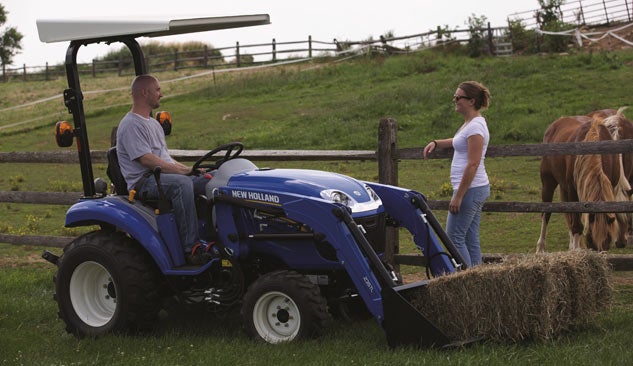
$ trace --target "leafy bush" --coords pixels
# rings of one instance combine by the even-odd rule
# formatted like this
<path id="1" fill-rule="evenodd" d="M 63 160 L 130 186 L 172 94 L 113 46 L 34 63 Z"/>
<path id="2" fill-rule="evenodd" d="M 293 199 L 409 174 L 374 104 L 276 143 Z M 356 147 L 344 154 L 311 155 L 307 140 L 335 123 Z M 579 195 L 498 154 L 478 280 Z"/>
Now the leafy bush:
<path id="1" fill-rule="evenodd" d="M 467 47 L 469 56 L 472 57 L 478 57 L 486 53 L 486 37 L 487 17 L 483 15 L 479 16 L 472 14 L 468 19 L 468 25 L 470 36 Z"/>
<path id="2" fill-rule="evenodd" d="M 562 12 L 560 8 L 564 3 L 564 0 L 539 0 L 539 2 L 541 9 L 536 12 L 535 16 L 540 29 L 547 32 L 560 32 L 575 28 L 573 25 L 567 24 L 562 21 Z M 540 52 L 562 52 L 566 51 L 570 40 L 565 36 L 544 34 L 540 43 Z"/>
<path id="3" fill-rule="evenodd" d="M 520 20 L 510 20 L 509 23 L 509 32 L 511 37 L 513 52 L 519 54 L 523 53 L 528 54 L 532 54 L 537 52 L 537 40 L 538 36 L 535 30 L 527 30 Z"/>

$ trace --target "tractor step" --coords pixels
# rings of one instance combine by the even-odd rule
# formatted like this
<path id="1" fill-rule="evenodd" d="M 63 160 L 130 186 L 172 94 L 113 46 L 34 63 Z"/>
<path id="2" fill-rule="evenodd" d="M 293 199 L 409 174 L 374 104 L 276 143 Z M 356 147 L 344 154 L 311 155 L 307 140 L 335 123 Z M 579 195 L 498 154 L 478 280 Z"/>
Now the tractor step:
<path id="1" fill-rule="evenodd" d="M 42 258 L 55 265 L 57 265 L 57 263 L 59 258 L 60 257 L 52 253 L 47 250 L 45 250 L 42 254 Z"/>

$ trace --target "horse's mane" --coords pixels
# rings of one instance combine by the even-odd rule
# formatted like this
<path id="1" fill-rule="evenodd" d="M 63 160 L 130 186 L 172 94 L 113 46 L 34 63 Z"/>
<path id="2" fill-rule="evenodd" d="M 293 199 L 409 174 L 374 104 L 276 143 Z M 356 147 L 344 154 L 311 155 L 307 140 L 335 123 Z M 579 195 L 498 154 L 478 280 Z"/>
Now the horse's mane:
<path id="1" fill-rule="evenodd" d="M 616 188 L 612 187 L 611 182 L 603 171 L 601 155 L 591 154 L 577 156 L 574 163 L 574 179 L 578 196 L 580 202 L 604 202 L 615 201 L 622 189 L 620 186 L 624 181 L 628 186 L 628 181 L 623 179 L 622 158 L 619 154 L 620 176 L 619 182 Z M 585 136 L 584 141 L 601 141 L 600 134 L 600 130 L 601 126 L 606 127 L 609 132 L 612 139 L 615 140 L 619 139 L 618 133 L 619 119 L 621 115 L 618 110 L 618 114 L 604 119 L 593 119 L 590 127 Z M 600 228 L 615 227 L 610 225 L 615 219 L 615 214 L 598 214 L 593 216 L 596 228 Z M 593 231 L 594 242 L 603 243 L 608 234 L 606 230 Z M 584 226 L 588 227 L 589 215 L 584 214 L 583 217 Z"/>
<path id="2" fill-rule="evenodd" d="M 609 131 L 613 140 L 620 140 L 620 135 L 619 135 L 621 124 L 625 119 L 623 112 L 629 107 L 620 107 L 615 115 L 610 116 L 604 119 L 602 123 Z M 620 173 L 620 178 L 616 188 L 616 200 L 619 202 L 628 201 L 626 192 L 630 190 L 631 186 L 626 178 L 624 171 L 623 159 L 622 154 L 618 154 Z"/>
<path id="3" fill-rule="evenodd" d="M 619 122 L 622 115 L 620 114 L 616 114 L 606 118 L 602 121 L 593 119 L 592 126 L 589 130 L 593 133 L 597 133 L 596 129 L 593 125 L 597 125 L 601 124 L 607 128 L 613 140 L 619 140 L 619 128 L 620 124 Z M 586 138 L 585 141 L 599 141 L 599 138 L 595 140 Z"/>
<path id="4" fill-rule="evenodd" d="M 620 178 L 617 185 L 614 187 L 615 201 L 620 202 L 627 202 L 630 200 L 628 192 L 632 189 L 624 171 L 623 153 L 618 155 L 620 174 Z M 619 134 L 620 128 L 626 119 L 623 113 L 629 107 L 621 107 L 617 110 L 616 114 L 606 118 L 603 123 L 608 124 L 607 127 L 612 135 L 614 140 L 619 140 L 621 136 Z M 621 222 L 625 222 L 627 219 L 627 213 L 616 213 Z M 615 135 L 612 131 L 615 125 Z"/>

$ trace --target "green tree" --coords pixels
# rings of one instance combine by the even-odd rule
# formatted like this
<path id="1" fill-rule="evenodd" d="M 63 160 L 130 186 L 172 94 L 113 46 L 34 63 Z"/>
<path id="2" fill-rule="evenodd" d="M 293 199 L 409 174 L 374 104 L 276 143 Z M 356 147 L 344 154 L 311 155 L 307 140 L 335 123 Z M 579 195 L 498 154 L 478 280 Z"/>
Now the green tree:
<path id="1" fill-rule="evenodd" d="M 541 30 L 555 33 L 574 28 L 572 27 L 574 26 L 564 23 L 561 7 L 565 2 L 565 0 L 538 0 L 541 7 L 541 9 L 536 11 L 535 15 L 538 25 Z M 550 52 L 562 52 L 567 51 L 569 40 L 566 36 L 554 35 L 549 35 L 545 34 L 542 38 L 541 47 L 541 51 Z"/>
<path id="2" fill-rule="evenodd" d="M 541 9 L 536 11 L 536 19 L 541 29 L 545 29 L 549 24 L 556 23 L 562 21 L 562 12 L 560 8 L 565 2 L 565 0 L 538 0 Z"/>
<path id="3" fill-rule="evenodd" d="M 20 43 L 23 37 L 23 35 L 15 29 L 17 28 L 9 27 L 7 29 L 0 33 L 0 60 L 3 66 L 12 64 L 12 59 L 22 47 Z M 2 4 L 0 4 L 0 30 L 6 22 L 8 13 Z"/>
<path id="4" fill-rule="evenodd" d="M 468 19 L 468 24 L 470 36 L 468 43 L 468 53 L 470 57 L 478 57 L 487 51 L 486 44 L 486 33 L 487 17 L 483 15 L 477 17 L 475 14 L 471 14 L 471 15 Z"/>

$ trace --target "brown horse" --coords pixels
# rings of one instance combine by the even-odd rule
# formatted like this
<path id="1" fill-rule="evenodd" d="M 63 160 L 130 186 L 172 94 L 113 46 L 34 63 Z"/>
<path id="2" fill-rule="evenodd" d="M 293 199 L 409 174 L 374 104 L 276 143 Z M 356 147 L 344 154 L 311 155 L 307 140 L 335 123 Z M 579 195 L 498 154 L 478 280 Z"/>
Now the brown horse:
<path id="1" fill-rule="evenodd" d="M 552 202 L 555 187 L 560 186 L 560 197 L 562 202 L 604 202 L 628 199 L 631 186 L 625 175 L 622 154 L 609 154 L 607 155 L 562 155 L 544 156 L 541 162 L 542 202 Z M 628 121 L 622 116 L 623 107 L 614 114 L 606 115 L 607 112 L 598 111 L 586 116 L 563 117 L 553 122 L 545 132 L 543 143 L 616 140 L 620 138 L 621 124 Z M 620 221 L 628 229 L 627 220 L 616 220 L 616 214 L 608 213 L 569 213 L 564 215 L 570 232 L 569 249 L 581 248 L 581 237 L 584 231 L 585 243 L 589 248 L 600 251 L 608 250 L 612 242 L 620 236 Z M 537 252 L 545 251 L 545 242 L 547 227 L 551 213 L 543 213 L 540 237 L 537 243 Z"/>
<path id="2" fill-rule="evenodd" d="M 629 139 L 633 139 L 633 123 L 623 115 L 623 111 L 627 108 L 622 108 L 617 111 L 613 109 L 605 109 L 592 112 L 587 115 L 595 119 L 604 119 L 614 115 L 619 119 L 619 126 L 618 135 L 620 140 Z M 633 215 L 630 213 L 617 213 L 617 219 L 620 226 L 620 231 L 615 245 L 620 248 L 629 245 L 633 245 Z M 622 153 L 622 162 L 624 177 L 628 180 L 629 186 L 633 187 L 633 152 Z M 629 189 L 621 192 L 617 192 L 620 196 L 616 197 L 616 201 L 630 201 L 633 190 Z"/>

